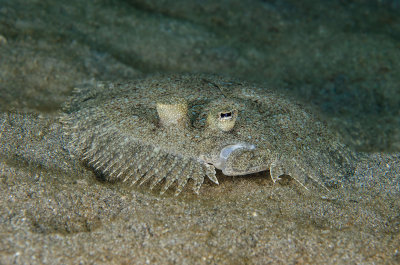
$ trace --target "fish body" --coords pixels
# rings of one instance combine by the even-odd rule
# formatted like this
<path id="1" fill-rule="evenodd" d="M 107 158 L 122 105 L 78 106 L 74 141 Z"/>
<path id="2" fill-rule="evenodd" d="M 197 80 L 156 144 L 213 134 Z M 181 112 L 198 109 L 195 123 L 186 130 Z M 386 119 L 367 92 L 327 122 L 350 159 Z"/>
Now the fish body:
<path id="1" fill-rule="evenodd" d="M 206 176 L 217 185 L 216 169 L 229 176 L 246 175 L 263 171 L 268 172 L 274 181 L 285 175 L 290 176 L 305 187 L 312 183 L 328 188 L 330 182 L 347 178 L 351 175 L 353 154 L 340 140 L 337 135 L 329 130 L 325 123 L 292 99 L 269 89 L 219 77 L 202 75 L 169 75 L 152 77 L 140 80 L 119 82 L 99 82 L 78 88 L 65 107 L 65 113 L 61 118 L 65 134 L 71 137 L 67 147 L 71 154 L 79 158 L 101 176 L 110 181 L 120 180 L 131 183 L 143 184 L 150 181 L 150 189 L 162 183 L 161 194 L 175 183 L 176 189 L 175 194 L 179 194 L 190 180 L 192 187 L 197 194 Z"/>

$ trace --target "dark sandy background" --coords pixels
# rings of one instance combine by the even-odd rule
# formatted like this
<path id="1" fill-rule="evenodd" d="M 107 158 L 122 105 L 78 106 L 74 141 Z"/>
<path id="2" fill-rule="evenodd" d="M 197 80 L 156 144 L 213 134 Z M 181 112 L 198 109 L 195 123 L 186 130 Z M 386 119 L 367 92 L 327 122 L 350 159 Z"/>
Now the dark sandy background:
<path id="1" fill-rule="evenodd" d="M 80 1 L 20 0 L 0 0 L 0 183 L 0 264 L 155 264 L 289 264 L 327 263 L 400 264 L 400 3 L 394 0 L 316 1 L 261 1 L 107 0 Z M 198 197 L 187 191 L 177 198 L 170 194 L 164 196 L 121 184 L 111 184 L 98 181 L 91 172 L 69 157 L 64 149 L 60 125 L 56 121 L 62 105 L 76 84 L 98 80 L 133 79 L 160 72 L 195 72 L 219 74 L 254 82 L 291 93 L 323 115 L 326 119 L 344 138 L 348 145 L 361 153 L 354 180 L 323 196 L 303 191 L 292 182 L 273 184 L 266 176 L 236 177 L 219 176 L 220 185 L 204 184 Z"/>

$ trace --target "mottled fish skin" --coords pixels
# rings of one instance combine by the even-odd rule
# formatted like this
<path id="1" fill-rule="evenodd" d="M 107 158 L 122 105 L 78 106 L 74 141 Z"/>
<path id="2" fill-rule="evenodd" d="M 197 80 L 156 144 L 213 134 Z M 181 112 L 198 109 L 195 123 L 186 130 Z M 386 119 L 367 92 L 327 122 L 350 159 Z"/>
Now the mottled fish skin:
<path id="1" fill-rule="evenodd" d="M 350 177 L 353 171 L 353 154 L 323 122 L 296 102 L 269 89 L 261 88 L 242 82 L 227 80 L 220 77 L 201 75 L 170 75 L 151 77 L 137 81 L 111 82 L 100 82 L 78 88 L 65 107 L 65 114 L 61 118 L 65 133 L 71 140 L 67 147 L 71 154 L 77 157 L 109 181 L 121 180 L 125 182 L 142 184 L 149 181 L 151 189 L 162 182 L 161 193 L 165 192 L 172 184 L 176 185 L 176 195 L 181 192 L 190 179 L 194 190 L 197 194 L 206 176 L 217 185 L 216 168 L 221 169 L 223 174 L 232 176 L 249 174 L 262 171 L 269 171 L 273 182 L 283 175 L 289 175 L 305 188 L 313 183 L 323 187 Z"/>

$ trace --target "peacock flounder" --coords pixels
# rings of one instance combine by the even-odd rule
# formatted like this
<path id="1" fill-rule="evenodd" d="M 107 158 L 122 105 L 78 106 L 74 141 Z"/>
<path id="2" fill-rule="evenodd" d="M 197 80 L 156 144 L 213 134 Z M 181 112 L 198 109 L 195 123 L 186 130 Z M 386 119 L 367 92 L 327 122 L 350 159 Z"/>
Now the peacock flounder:
<path id="1" fill-rule="evenodd" d="M 273 181 L 284 175 L 290 176 L 304 187 L 313 183 L 325 187 L 330 183 L 348 177 L 352 170 L 352 154 L 327 127 L 324 123 L 292 100 L 268 89 L 260 88 L 241 82 L 227 80 L 221 77 L 198 75 L 172 75 L 155 77 L 129 82 L 100 82 L 77 89 L 74 95 L 66 105 L 65 112 L 61 119 L 66 134 L 71 140 L 68 145 L 69 152 L 79 158 L 101 176 L 110 181 L 120 180 L 142 184 L 149 181 L 151 189 L 162 182 L 161 193 L 165 192 L 174 183 L 177 196 L 191 178 L 193 185 L 193 189 L 197 194 L 206 176 L 217 185 L 216 169 L 229 176 L 245 175 L 263 171 L 269 172 Z"/>

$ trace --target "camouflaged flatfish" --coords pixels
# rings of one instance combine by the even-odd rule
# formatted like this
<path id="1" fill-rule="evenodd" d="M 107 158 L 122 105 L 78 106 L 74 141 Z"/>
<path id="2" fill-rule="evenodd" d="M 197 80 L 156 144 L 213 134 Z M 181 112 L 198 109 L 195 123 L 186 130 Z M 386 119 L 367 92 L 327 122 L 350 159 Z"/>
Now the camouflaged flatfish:
<path id="1" fill-rule="evenodd" d="M 229 176 L 245 175 L 263 171 L 270 175 L 273 181 L 282 176 L 290 176 L 303 186 L 329 186 L 332 181 L 344 179 L 352 173 L 352 153 L 340 142 L 335 134 L 329 131 L 325 124 L 292 100 L 266 88 L 260 88 L 241 82 L 227 80 L 213 76 L 193 75 L 172 75 L 155 77 L 129 82 L 101 82 L 76 89 L 75 94 L 65 108 L 66 113 L 61 119 L 65 132 L 71 139 L 68 145 L 69 152 L 79 158 L 101 176 L 110 181 L 120 180 L 142 184 L 149 181 L 151 189 L 160 184 L 162 194 L 173 184 L 176 188 L 176 194 L 180 193 L 190 179 L 194 190 L 197 194 L 206 176 L 217 185 L 216 169 Z"/>

